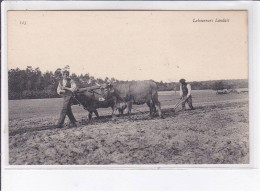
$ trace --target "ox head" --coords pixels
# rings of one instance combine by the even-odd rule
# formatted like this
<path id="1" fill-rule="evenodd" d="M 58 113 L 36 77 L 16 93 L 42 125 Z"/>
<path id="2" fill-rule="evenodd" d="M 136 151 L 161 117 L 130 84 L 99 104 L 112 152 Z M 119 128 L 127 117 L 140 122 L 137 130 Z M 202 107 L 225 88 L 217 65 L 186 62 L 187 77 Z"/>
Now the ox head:
<path id="1" fill-rule="evenodd" d="M 108 96 L 113 94 L 114 93 L 114 89 L 112 84 L 108 83 L 98 84 L 100 83 L 95 83 L 96 85 L 100 87 L 101 92 L 103 96 Z"/>

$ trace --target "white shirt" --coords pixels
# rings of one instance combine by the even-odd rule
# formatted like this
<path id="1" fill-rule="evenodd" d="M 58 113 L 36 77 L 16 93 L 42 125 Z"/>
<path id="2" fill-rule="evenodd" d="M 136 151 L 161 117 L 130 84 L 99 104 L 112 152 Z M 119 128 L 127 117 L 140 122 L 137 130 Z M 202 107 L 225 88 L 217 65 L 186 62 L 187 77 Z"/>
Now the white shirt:
<path id="1" fill-rule="evenodd" d="M 77 89 L 76 83 L 74 82 L 75 81 L 71 79 L 70 81 L 71 85 L 72 92 L 75 92 Z M 60 83 L 59 81 L 59 84 L 57 88 L 57 93 L 60 95 L 61 90 L 63 90 L 63 88 Z M 62 85 L 65 86 L 66 86 L 67 82 L 67 80 L 65 79 L 62 80 Z"/>
<path id="2" fill-rule="evenodd" d="M 187 96 L 190 96 L 191 94 L 191 85 L 189 84 L 187 84 L 188 93 Z M 180 86 L 180 96 L 182 96 L 183 95 L 182 86 L 181 84 Z"/>

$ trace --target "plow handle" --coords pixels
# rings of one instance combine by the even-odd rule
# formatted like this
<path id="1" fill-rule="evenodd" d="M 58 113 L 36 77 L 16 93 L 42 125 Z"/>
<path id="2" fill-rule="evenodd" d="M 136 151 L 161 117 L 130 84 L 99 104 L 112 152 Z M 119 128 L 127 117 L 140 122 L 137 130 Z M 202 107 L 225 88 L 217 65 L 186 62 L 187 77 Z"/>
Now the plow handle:
<path id="1" fill-rule="evenodd" d="M 183 98 L 185 97 L 181 97 L 179 101 L 175 104 L 174 109 L 178 108 L 177 107 L 188 99 L 188 97 Z"/>

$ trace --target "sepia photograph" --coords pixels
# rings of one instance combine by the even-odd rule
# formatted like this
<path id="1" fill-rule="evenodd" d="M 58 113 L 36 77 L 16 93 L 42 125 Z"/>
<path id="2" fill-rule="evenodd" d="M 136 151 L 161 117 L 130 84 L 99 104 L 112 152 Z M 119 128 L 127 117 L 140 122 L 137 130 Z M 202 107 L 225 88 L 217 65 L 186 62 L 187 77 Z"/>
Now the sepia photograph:
<path id="1" fill-rule="evenodd" d="M 7 18 L 8 118 L 8 165 L 186 165 L 195 165 L 212 164 L 216 165 L 237 164 L 250 164 L 249 117 L 249 81 L 248 70 L 249 66 L 248 27 L 248 10 L 215 10 L 181 11 L 173 10 L 157 11 L 153 10 L 139 11 L 98 10 L 78 11 L 8 11 Z"/>

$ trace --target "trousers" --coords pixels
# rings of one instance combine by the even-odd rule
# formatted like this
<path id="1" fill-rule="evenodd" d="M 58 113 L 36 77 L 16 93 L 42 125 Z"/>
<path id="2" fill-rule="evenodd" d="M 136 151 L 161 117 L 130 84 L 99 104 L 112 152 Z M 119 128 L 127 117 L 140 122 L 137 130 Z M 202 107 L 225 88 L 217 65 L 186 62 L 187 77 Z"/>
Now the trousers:
<path id="1" fill-rule="evenodd" d="M 73 101 L 73 97 L 71 96 L 64 96 L 63 99 L 63 104 L 62 109 L 60 115 L 60 117 L 58 121 L 58 125 L 63 125 L 65 120 L 66 114 L 70 120 L 71 123 L 75 123 L 76 121 L 76 120 L 73 114 L 71 109 L 71 105 Z"/>
<path id="2" fill-rule="evenodd" d="M 191 109 L 195 109 L 194 108 L 192 104 L 192 96 L 190 95 L 187 100 L 182 103 L 182 109 L 185 110 L 186 109 L 185 104 L 187 103 Z M 188 96 L 183 96 L 185 98 Z"/>

